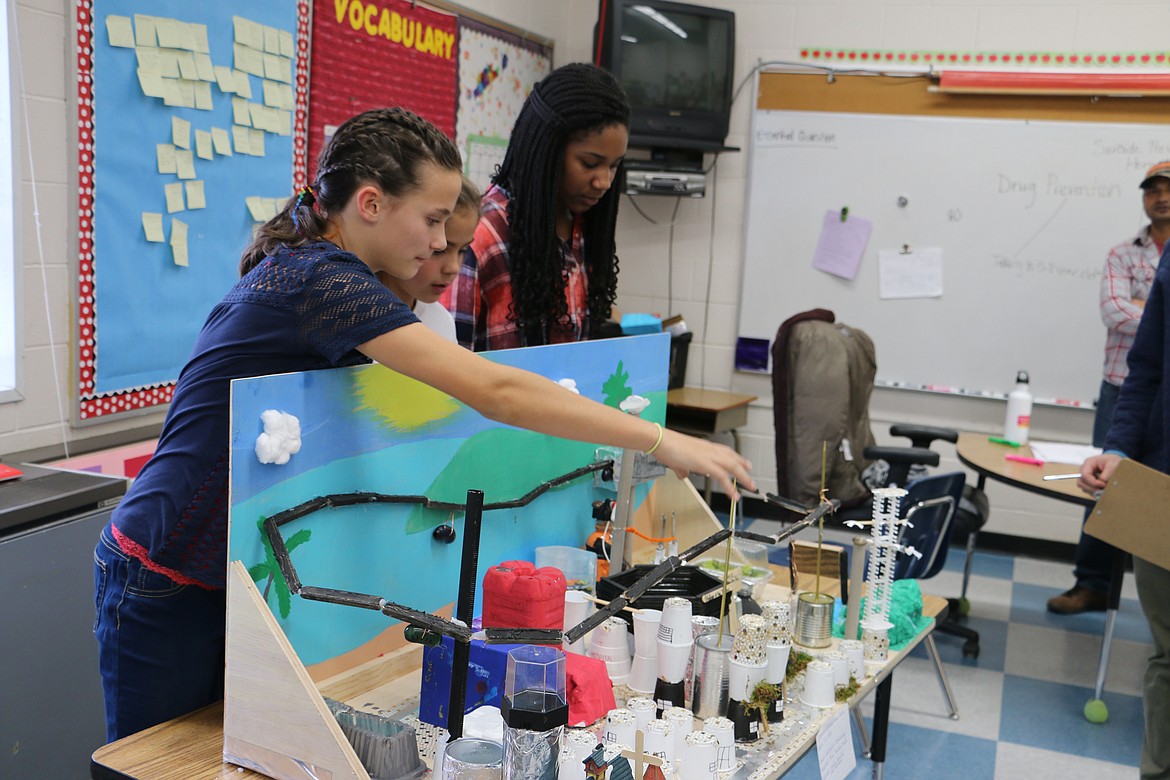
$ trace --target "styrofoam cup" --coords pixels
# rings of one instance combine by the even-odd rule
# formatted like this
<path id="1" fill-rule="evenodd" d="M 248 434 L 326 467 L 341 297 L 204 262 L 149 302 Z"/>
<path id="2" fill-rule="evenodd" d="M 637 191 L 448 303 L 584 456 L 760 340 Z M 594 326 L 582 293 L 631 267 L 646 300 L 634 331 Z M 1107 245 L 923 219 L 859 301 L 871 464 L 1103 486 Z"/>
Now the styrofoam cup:
<path id="1" fill-rule="evenodd" d="M 713 780 L 718 769 L 719 744 L 716 736 L 704 731 L 694 731 L 687 734 L 684 739 L 685 747 L 681 776 L 682 780 Z"/>
<path id="2" fill-rule="evenodd" d="M 685 757 L 686 753 L 685 737 L 694 730 L 694 715 L 690 710 L 684 707 L 670 706 L 663 709 L 661 719 L 671 723 L 675 726 L 673 730 L 675 750 L 675 755 L 681 759 Z"/>
<path id="3" fill-rule="evenodd" d="M 835 702 L 834 674 L 831 664 L 826 661 L 815 660 L 808 663 L 805 670 L 805 680 L 800 700 L 807 705 L 820 708 L 825 708 L 833 706 Z"/>
<path id="4" fill-rule="evenodd" d="M 863 680 L 866 676 L 865 671 L 864 646 L 861 640 L 857 639 L 846 639 L 839 642 L 838 649 L 846 655 L 850 663 L 850 672 L 853 678 L 859 681 Z"/>
<path id="5" fill-rule="evenodd" d="M 715 736 L 719 746 L 717 772 L 726 772 L 732 770 L 735 766 L 735 756 L 734 723 L 726 717 L 718 716 L 705 719 L 703 726 L 704 731 Z"/>
<path id="6" fill-rule="evenodd" d="M 563 627 L 567 630 L 577 626 L 593 613 L 593 603 L 586 599 L 583 591 L 565 591 L 565 607 Z M 591 631 L 573 643 L 563 642 L 561 647 L 567 652 L 573 652 L 585 655 Z"/>
<path id="7" fill-rule="evenodd" d="M 670 597 L 665 600 L 661 613 L 658 635 L 659 641 L 675 644 L 688 644 L 693 641 L 691 622 L 692 614 L 692 606 L 690 601 L 681 597 Z"/>
<path id="8" fill-rule="evenodd" d="M 767 665 L 765 678 L 769 683 L 779 684 L 784 681 L 791 649 L 791 642 L 771 644 L 766 645 Z"/>
<path id="9" fill-rule="evenodd" d="M 628 636 L 629 630 L 628 624 L 622 619 L 617 617 L 610 617 L 593 630 L 591 638 L 591 647 L 605 648 L 624 651 L 628 656 L 629 652 Z"/>
<path id="10" fill-rule="evenodd" d="M 621 745 L 632 746 L 635 742 L 635 733 L 637 729 L 637 722 L 636 715 L 624 707 L 608 711 L 606 722 L 603 732 L 603 742 L 608 745 Z"/>
<path id="11" fill-rule="evenodd" d="M 729 684 L 728 691 L 729 699 L 741 702 L 747 702 L 751 700 L 753 692 L 757 684 L 763 680 L 767 667 L 766 663 L 755 665 L 746 664 L 731 657 L 729 661 Z"/>
<path id="12" fill-rule="evenodd" d="M 647 657 L 655 657 L 657 653 L 657 637 L 662 613 L 658 610 L 644 609 L 633 614 L 634 649 L 636 654 L 640 654 Z"/>
<path id="13" fill-rule="evenodd" d="M 632 690 L 639 693 L 653 693 L 657 679 L 658 665 L 658 657 L 647 657 L 636 653 L 632 659 L 627 686 Z"/>
<path id="14" fill-rule="evenodd" d="M 624 660 L 610 661 L 606 661 L 607 672 L 611 682 L 615 685 L 623 685 L 627 683 L 631 668 L 631 659 L 627 656 Z"/>
<path id="15" fill-rule="evenodd" d="M 829 663 L 833 669 L 835 686 L 848 686 L 850 674 L 850 662 L 848 656 L 844 653 L 838 650 L 833 650 L 821 654 L 820 659 Z"/>
<path id="16" fill-rule="evenodd" d="M 683 682 L 687 666 L 693 646 L 693 641 L 685 644 L 676 644 L 659 640 L 658 645 L 658 676 L 667 682 L 674 683 Z"/>
<path id="17" fill-rule="evenodd" d="M 644 751 L 656 755 L 668 761 L 674 761 L 676 756 L 673 733 L 675 725 L 669 721 L 657 719 L 649 722 L 646 726 L 644 738 Z"/>
<path id="18" fill-rule="evenodd" d="M 644 732 L 648 723 L 656 718 L 657 704 L 652 698 L 646 697 L 632 697 L 626 701 L 626 708 L 635 714 L 636 719 L 637 729 Z"/>

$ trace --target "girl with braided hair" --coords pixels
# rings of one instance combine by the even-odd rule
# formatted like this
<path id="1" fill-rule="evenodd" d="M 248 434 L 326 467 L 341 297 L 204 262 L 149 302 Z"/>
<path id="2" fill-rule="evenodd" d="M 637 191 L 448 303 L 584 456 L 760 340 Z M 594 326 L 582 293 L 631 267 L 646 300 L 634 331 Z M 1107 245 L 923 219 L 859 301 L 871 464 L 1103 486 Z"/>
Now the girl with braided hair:
<path id="1" fill-rule="evenodd" d="M 95 551 L 95 625 L 106 710 L 107 738 L 112 741 L 223 698 L 230 393 L 231 379 L 352 365 L 374 360 L 451 395 L 491 419 L 560 437 L 652 452 L 675 472 L 711 474 L 734 496 L 734 480 L 751 490 L 750 464 L 731 449 L 689 437 L 584 398 L 540 376 L 487 361 L 429 330 L 379 277 L 411 278 L 433 253 L 446 248 L 445 224 L 455 209 L 462 181 L 460 157 L 453 143 L 429 123 L 402 109 L 375 109 L 343 123 L 320 154 L 314 183 L 291 198 L 281 213 L 262 226 L 241 259 L 242 278 L 211 311 L 178 380 L 157 448 L 103 529 Z"/>
<path id="2" fill-rule="evenodd" d="M 618 267 L 614 237 L 628 136 L 629 106 L 625 94 L 611 74 L 590 64 L 573 63 L 554 70 L 533 88 L 517 117 L 505 156 L 484 199 L 481 220 L 461 274 L 441 300 L 454 314 L 459 343 L 477 351 L 575 341 L 591 338 L 611 314 L 616 295 Z"/>

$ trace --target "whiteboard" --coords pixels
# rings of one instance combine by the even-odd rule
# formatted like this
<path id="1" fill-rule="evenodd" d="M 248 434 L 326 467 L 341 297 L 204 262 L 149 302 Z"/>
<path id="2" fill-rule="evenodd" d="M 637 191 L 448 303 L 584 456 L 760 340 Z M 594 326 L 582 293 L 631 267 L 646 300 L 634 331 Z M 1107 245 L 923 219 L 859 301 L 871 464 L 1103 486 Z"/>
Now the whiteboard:
<path id="1" fill-rule="evenodd" d="M 739 337 L 772 341 L 781 322 L 796 313 L 819 307 L 833 310 L 839 321 L 866 331 L 876 343 L 879 384 L 983 394 L 1008 393 L 1018 370 L 1028 370 L 1036 399 L 1091 403 L 1100 381 L 1105 332 L 1097 311 L 1099 282 L 1108 248 L 1133 237 L 1146 222 L 1138 185 L 1147 166 L 1170 157 L 1170 129 L 1152 125 L 758 110 L 753 114 L 747 201 Z M 942 259 L 942 296 L 933 298 L 879 299 L 878 253 L 938 249 Z M 844 206 L 851 217 L 869 219 L 873 226 L 856 276 L 850 281 L 812 268 L 825 212 L 839 213 Z"/>

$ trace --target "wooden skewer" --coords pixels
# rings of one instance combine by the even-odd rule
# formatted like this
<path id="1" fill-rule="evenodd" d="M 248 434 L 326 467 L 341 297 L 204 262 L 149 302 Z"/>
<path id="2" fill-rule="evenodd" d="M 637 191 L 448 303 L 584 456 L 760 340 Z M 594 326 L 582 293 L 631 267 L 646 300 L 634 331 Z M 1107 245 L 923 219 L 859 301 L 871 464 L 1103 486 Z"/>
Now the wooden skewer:
<path id="1" fill-rule="evenodd" d="M 586 593 L 582 592 L 583 597 L 587 600 L 602 606 L 607 606 L 610 602 L 596 597 Z M 633 613 L 637 613 L 643 610 L 627 606 L 626 606 L 621 609 Z"/>

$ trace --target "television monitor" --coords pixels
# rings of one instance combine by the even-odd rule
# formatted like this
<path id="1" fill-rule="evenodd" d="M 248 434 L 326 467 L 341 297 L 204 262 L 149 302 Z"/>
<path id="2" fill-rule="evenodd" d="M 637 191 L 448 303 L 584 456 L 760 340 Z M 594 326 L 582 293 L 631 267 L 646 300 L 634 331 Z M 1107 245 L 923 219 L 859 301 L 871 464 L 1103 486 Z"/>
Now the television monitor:
<path id="1" fill-rule="evenodd" d="M 727 134 L 731 106 L 735 43 L 735 15 L 731 11 L 662 0 L 599 0 L 599 17 L 595 32 L 595 64 L 612 72 L 626 92 L 631 105 L 630 142 L 632 146 L 711 150 L 721 149 Z"/>

